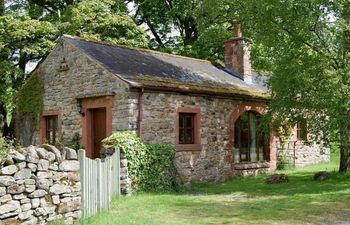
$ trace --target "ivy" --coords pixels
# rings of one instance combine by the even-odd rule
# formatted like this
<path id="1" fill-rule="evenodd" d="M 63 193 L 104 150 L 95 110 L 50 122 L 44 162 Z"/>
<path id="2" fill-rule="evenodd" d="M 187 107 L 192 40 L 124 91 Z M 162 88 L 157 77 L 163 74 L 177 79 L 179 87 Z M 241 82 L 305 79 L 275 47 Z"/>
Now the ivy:
<path id="1" fill-rule="evenodd" d="M 161 144 L 144 144 L 138 136 L 133 131 L 123 131 L 114 133 L 103 141 L 104 147 L 108 148 L 113 147 L 118 147 L 128 160 L 128 168 L 129 174 L 132 180 L 132 189 L 136 191 L 162 191 L 177 190 L 178 186 L 176 182 L 176 169 L 174 163 L 175 154 L 176 152 L 173 146 Z"/>
<path id="2" fill-rule="evenodd" d="M 17 111 L 20 117 L 31 116 L 36 119 L 37 124 L 38 123 L 43 110 L 43 100 L 44 88 L 44 84 L 38 73 L 33 73 L 27 81 L 23 86 L 18 93 L 17 98 Z"/>

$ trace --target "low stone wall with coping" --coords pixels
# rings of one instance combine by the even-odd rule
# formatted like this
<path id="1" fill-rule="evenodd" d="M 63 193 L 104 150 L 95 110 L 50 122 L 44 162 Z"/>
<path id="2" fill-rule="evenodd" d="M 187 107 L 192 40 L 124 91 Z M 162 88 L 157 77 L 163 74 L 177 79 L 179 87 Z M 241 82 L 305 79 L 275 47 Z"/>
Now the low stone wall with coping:
<path id="1" fill-rule="evenodd" d="M 65 147 L 59 149 L 50 145 L 43 145 L 39 147 L 30 146 L 16 150 L 11 150 L 4 164 L 0 168 L 0 224 L 44 224 L 50 221 L 59 219 L 63 219 L 66 224 L 71 224 L 81 216 L 81 189 L 79 169 L 80 167 L 76 151 Z"/>

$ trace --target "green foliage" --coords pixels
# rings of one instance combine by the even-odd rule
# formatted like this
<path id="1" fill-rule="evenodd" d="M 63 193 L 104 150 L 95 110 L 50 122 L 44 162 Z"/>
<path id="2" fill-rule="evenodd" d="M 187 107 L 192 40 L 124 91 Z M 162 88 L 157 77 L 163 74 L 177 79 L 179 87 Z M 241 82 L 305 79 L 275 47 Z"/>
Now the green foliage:
<path id="1" fill-rule="evenodd" d="M 312 139 L 317 141 L 321 139 L 326 143 L 330 143 L 330 138 L 341 143 L 342 158 L 340 165 L 340 172 L 350 171 L 350 166 L 348 162 L 350 158 L 350 146 L 348 141 L 350 136 L 350 109 L 349 86 L 350 74 L 350 41 L 349 37 L 350 25 L 349 1 L 320 1 L 316 0 L 288 1 L 278 1 L 272 0 L 260 1 L 248 0 L 241 4 L 235 4 L 236 0 L 231 3 L 236 5 L 237 18 L 242 22 L 242 27 L 254 41 L 254 48 L 261 48 L 256 51 L 260 55 L 255 55 L 254 62 L 255 68 L 262 71 L 270 71 L 269 85 L 272 91 L 272 98 L 269 105 L 270 118 L 281 122 L 288 119 L 289 123 L 294 124 L 305 117 L 308 127 L 308 132 L 313 134 Z"/>
<path id="2" fill-rule="evenodd" d="M 80 146 L 81 138 L 80 134 L 79 132 L 75 132 L 73 135 L 72 139 L 65 145 L 68 147 L 76 150 L 80 149 L 81 145 Z"/>
<path id="3" fill-rule="evenodd" d="M 6 158 L 9 153 L 10 150 L 9 145 L 4 137 L 0 136 L 0 166 L 4 163 Z"/>
<path id="4" fill-rule="evenodd" d="M 278 156 L 277 165 L 277 169 L 280 170 L 285 170 L 293 168 L 293 164 L 290 158 L 286 154 L 282 153 L 282 154 Z"/>
<path id="5" fill-rule="evenodd" d="M 52 23 L 45 21 L 41 21 L 31 18 L 23 12 L 11 11 L 0 16 L 0 113 L 1 111 L 0 119 L 4 116 L 9 127 L 12 120 L 12 116 L 15 110 L 15 97 L 18 90 L 22 85 L 26 78 L 25 74 L 26 64 L 30 61 L 39 59 L 44 56 L 50 51 L 54 44 L 53 40 L 56 38 L 56 30 Z"/>
<path id="6" fill-rule="evenodd" d="M 173 146 L 162 144 L 147 144 L 145 149 L 146 151 L 146 161 L 144 162 L 143 169 L 144 170 L 140 178 L 140 189 L 144 191 L 152 191 L 173 190 L 177 190 L 178 186 L 176 182 L 176 170 L 174 162 L 176 152 Z"/>
<path id="7" fill-rule="evenodd" d="M 167 145 L 162 145 L 158 144 L 152 145 L 145 145 L 135 133 L 131 131 L 115 132 L 103 141 L 104 146 L 107 148 L 114 147 L 118 147 L 128 160 L 128 170 L 132 180 L 133 189 L 140 191 L 156 191 L 173 190 L 177 188 L 176 179 L 176 169 L 174 163 L 175 151 L 174 147 Z"/>
<path id="8" fill-rule="evenodd" d="M 23 117 L 24 116 L 31 115 L 35 118 L 37 123 L 39 123 L 39 120 L 42 113 L 43 107 L 43 101 L 44 85 L 39 73 L 35 73 L 31 75 L 31 76 L 27 81 L 26 83 L 21 89 L 18 93 L 17 100 L 17 108 L 19 115 Z"/>
<path id="9" fill-rule="evenodd" d="M 315 172 L 325 170 L 331 172 L 336 169 L 336 165 L 322 164 L 316 166 L 301 168 L 297 170 L 283 171 L 290 179 L 289 183 L 272 185 L 266 184 L 266 176 L 262 175 L 251 177 L 235 177 L 223 183 L 215 184 L 195 184 L 189 187 L 182 193 L 166 193 L 156 194 L 142 193 L 128 197 L 121 197 L 113 199 L 110 211 L 105 211 L 94 216 L 83 220 L 79 224 L 85 225 L 106 224 L 121 225 L 130 224 L 147 225 L 145 224 L 160 225 L 230 224 L 250 225 L 267 224 L 299 225 L 304 224 L 343 224 L 349 219 L 350 183 L 350 174 L 344 175 L 337 174 L 333 172 L 330 180 L 319 182 L 312 179 Z"/>
<path id="10" fill-rule="evenodd" d="M 119 44 L 138 47 L 148 47 L 149 43 L 146 33 L 140 28 L 136 24 L 126 12 L 117 11 L 112 13 L 111 11 L 115 5 L 113 1 L 101 1 L 87 0 L 79 3 L 68 8 L 68 9 L 64 14 L 62 19 L 63 23 L 61 26 L 65 33 L 75 35 L 94 40 L 105 41 L 114 44 Z"/>
<path id="11" fill-rule="evenodd" d="M 48 55 L 52 49 L 59 35 L 66 33 L 91 39 L 105 41 L 116 44 L 122 44 L 140 47 L 148 47 L 148 38 L 145 32 L 135 24 L 135 23 L 127 14 L 127 8 L 123 0 L 108 0 L 98 1 L 92 0 L 84 1 L 62 0 L 53 1 L 31 0 L 20 0 L 5 4 L 6 10 L 2 10 L 4 4 L 0 2 L 0 94 L 0 125 L 5 119 L 9 128 L 15 108 L 15 99 L 16 93 L 25 82 L 28 77 L 28 64 L 32 62 L 36 63 Z"/>

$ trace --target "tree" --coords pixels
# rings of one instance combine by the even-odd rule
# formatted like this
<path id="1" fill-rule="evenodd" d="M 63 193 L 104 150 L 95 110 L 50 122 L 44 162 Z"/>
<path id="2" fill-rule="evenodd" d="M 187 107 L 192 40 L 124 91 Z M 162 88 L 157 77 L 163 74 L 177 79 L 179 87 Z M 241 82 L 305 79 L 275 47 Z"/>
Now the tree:
<path id="1" fill-rule="evenodd" d="M 28 62 L 38 60 L 44 56 L 54 45 L 53 39 L 56 37 L 56 28 L 49 22 L 34 20 L 26 16 L 19 15 L 18 13 L 8 13 L 0 17 L 0 82 L 0 114 L 1 112 L 0 120 L 5 120 L 6 123 L 3 124 L 3 131 L 4 135 L 13 136 L 13 123 L 11 126 L 12 116 L 15 107 L 14 98 L 16 92 L 26 78 L 25 73 L 26 66 Z"/>
<path id="2" fill-rule="evenodd" d="M 148 47 L 149 43 L 146 33 L 126 14 L 127 8 L 122 0 L 105 0 L 101 1 L 91 0 L 80 1 L 70 0 L 60 0 L 56 1 L 46 0 L 16 0 L 6 1 L 2 0 L 0 3 L 0 133 L 7 136 L 14 136 L 14 129 L 12 117 L 15 107 L 14 99 L 17 92 L 28 78 L 31 74 L 27 74 L 26 68 L 29 62 L 38 62 L 44 58 L 51 50 L 60 34 L 67 33 L 92 39 L 140 47 Z"/>
<path id="3" fill-rule="evenodd" d="M 119 44 L 131 46 L 149 48 L 149 41 L 147 36 L 143 29 L 138 27 L 131 17 L 127 15 L 127 13 L 115 8 L 115 1 L 96 1 L 88 0 L 76 4 L 76 5 L 69 7 L 63 15 L 61 27 L 62 26 L 65 33 L 87 38 L 95 40 L 106 41 L 113 44 Z"/>
<path id="4" fill-rule="evenodd" d="M 266 71 L 270 71 L 271 75 L 268 83 L 272 91 L 272 97 L 269 107 L 270 118 L 275 121 L 287 121 L 292 125 L 302 118 L 308 119 L 308 129 L 316 140 L 321 140 L 329 144 L 329 138 L 340 142 L 341 154 L 339 172 L 350 172 L 350 29 L 350 2 L 346 0 L 333 1 L 323 0 L 272 0 L 260 1 L 248 0 L 243 2 L 238 1 L 234 2 L 237 13 L 237 17 L 242 23 L 243 28 L 254 42 L 255 58 L 254 62 L 255 68 Z"/>
<path id="5" fill-rule="evenodd" d="M 253 66 L 256 70 L 270 73 L 269 86 L 272 91 L 272 98 L 269 104 L 269 113 L 266 119 L 270 124 L 295 126 L 296 122 L 306 118 L 308 122 L 308 131 L 313 134 L 313 139 L 327 143 L 334 141 L 341 143 L 341 155 L 339 172 L 350 172 L 350 76 L 350 2 L 346 0 L 335 1 L 325 0 L 272 0 L 260 1 L 248 0 L 244 1 L 234 0 L 218 0 L 214 2 L 210 0 L 203 0 L 196 14 L 200 36 L 207 34 L 213 37 L 213 43 L 221 43 L 219 36 L 226 37 L 233 33 L 232 19 L 240 20 L 245 37 L 249 37 L 253 42 L 252 54 Z M 224 50 L 218 46 L 210 48 L 213 52 L 214 57 L 220 58 Z M 208 46 L 208 42 L 204 41 L 204 45 Z M 216 29 L 218 35 L 214 35 Z"/>
<path id="6" fill-rule="evenodd" d="M 174 48 L 184 47 L 193 44 L 198 38 L 197 22 L 194 13 L 200 1 L 198 0 L 134 0 L 133 2 L 136 6 L 136 12 L 134 16 L 138 24 L 146 24 L 154 37 L 153 42 L 153 46 L 158 49 L 165 48 Z M 171 34 L 173 31 L 178 32 L 180 36 L 175 36 Z"/>

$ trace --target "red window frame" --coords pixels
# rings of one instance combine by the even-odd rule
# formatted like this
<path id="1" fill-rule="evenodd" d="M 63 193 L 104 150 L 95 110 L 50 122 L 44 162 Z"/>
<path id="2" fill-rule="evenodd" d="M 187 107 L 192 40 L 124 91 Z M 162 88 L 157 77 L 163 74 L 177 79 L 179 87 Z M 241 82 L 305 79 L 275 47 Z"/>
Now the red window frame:
<path id="1" fill-rule="evenodd" d="M 194 144 L 195 142 L 195 114 L 193 113 L 179 113 L 179 144 Z"/>
<path id="2" fill-rule="evenodd" d="M 180 152 L 187 151 L 200 151 L 202 150 L 201 139 L 201 109 L 199 108 L 187 107 L 179 107 L 176 109 L 175 136 L 176 137 L 175 144 L 176 150 Z M 179 124 L 180 120 L 180 115 L 186 117 L 186 115 L 191 118 L 191 124 L 193 124 L 193 128 L 192 130 L 192 125 L 190 126 L 181 125 Z M 180 134 L 182 134 L 185 130 L 186 128 L 188 132 L 190 137 L 185 140 L 187 141 L 181 141 L 186 139 L 180 139 Z"/>
<path id="3" fill-rule="evenodd" d="M 42 116 L 41 119 L 40 133 L 39 140 L 42 144 L 46 142 L 50 144 L 55 145 L 57 141 L 61 134 L 61 115 L 60 111 L 44 111 Z M 50 124 L 49 120 L 51 119 L 55 120 Z"/>
<path id="4" fill-rule="evenodd" d="M 47 116 L 43 117 L 45 118 L 46 127 L 45 125 L 45 138 L 48 143 L 52 145 L 54 145 L 56 144 L 56 140 L 58 135 L 58 116 L 56 115 L 50 115 L 52 116 Z"/>
<path id="5" fill-rule="evenodd" d="M 252 138 L 251 135 L 251 130 L 250 126 L 251 114 L 254 114 L 256 117 L 256 126 L 258 129 L 259 125 L 259 120 L 260 115 L 255 113 L 251 111 L 247 111 L 245 112 L 244 112 L 239 116 L 235 122 L 234 127 L 234 141 L 235 149 L 240 152 L 239 153 L 239 162 L 251 162 L 251 146 L 250 146 Z M 255 133 L 256 141 L 255 139 L 257 150 L 257 161 L 270 161 L 269 156 L 269 140 L 266 140 L 264 133 L 260 132 L 257 128 L 256 130 L 256 135 Z M 243 116 L 247 115 L 247 121 L 246 123 L 247 127 L 243 127 L 242 115 Z M 247 142 L 247 146 L 244 146 L 245 149 L 246 147 L 246 151 L 242 151 L 243 147 L 243 142 L 245 138 Z M 259 148 L 262 147 L 263 158 L 261 159 L 260 160 L 260 155 Z M 248 129 L 247 130 L 246 136 L 243 136 L 244 129 Z"/>

